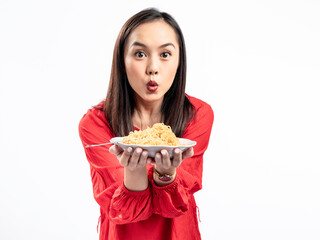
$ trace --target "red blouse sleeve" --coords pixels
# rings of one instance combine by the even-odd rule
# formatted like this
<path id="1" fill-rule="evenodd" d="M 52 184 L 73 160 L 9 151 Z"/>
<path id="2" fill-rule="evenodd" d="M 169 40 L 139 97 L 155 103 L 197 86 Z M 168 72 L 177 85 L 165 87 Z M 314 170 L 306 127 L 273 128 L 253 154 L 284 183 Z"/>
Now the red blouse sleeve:
<path id="1" fill-rule="evenodd" d="M 152 199 L 154 208 L 153 212 L 169 218 L 177 217 L 185 213 L 189 208 L 189 200 L 191 195 L 202 188 L 203 155 L 208 146 L 210 136 L 214 117 L 212 108 L 204 102 L 193 98 L 193 102 L 192 102 L 196 109 L 196 115 L 192 121 L 188 125 L 185 130 L 183 137 L 197 142 L 196 146 L 194 146 L 194 153 L 193 157 L 184 160 L 181 165 L 177 169 L 176 180 L 169 185 L 162 187 L 157 186 L 152 179 L 152 169 L 149 170 L 149 180 L 152 185 L 153 199 Z"/>
<path id="2" fill-rule="evenodd" d="M 86 156 L 90 165 L 94 196 L 97 202 L 110 220 L 117 224 L 122 224 L 135 222 L 147 219 L 152 215 L 152 198 L 150 186 L 145 190 L 140 192 L 129 191 L 124 185 L 123 181 L 124 177 L 123 168 L 115 156 L 109 152 L 110 145 L 103 146 L 86 148 L 85 149 Z M 110 127 L 103 114 L 103 112 L 97 109 L 90 109 L 81 120 L 79 126 L 79 133 L 83 146 L 108 142 L 114 135 Z"/>

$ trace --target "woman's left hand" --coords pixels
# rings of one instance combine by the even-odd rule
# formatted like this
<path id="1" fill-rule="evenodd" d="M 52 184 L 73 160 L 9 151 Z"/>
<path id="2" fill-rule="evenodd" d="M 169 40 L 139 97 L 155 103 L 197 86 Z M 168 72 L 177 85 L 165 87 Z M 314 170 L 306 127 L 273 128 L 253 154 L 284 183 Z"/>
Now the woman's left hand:
<path id="1" fill-rule="evenodd" d="M 167 174 L 171 175 L 175 174 L 176 169 L 182 162 L 185 158 L 188 158 L 193 156 L 194 152 L 192 147 L 183 152 L 179 149 L 178 148 L 174 149 L 173 153 L 173 157 L 171 160 L 168 151 L 164 149 L 159 152 L 161 153 L 156 153 L 154 160 L 155 160 L 155 167 L 158 172 Z"/>

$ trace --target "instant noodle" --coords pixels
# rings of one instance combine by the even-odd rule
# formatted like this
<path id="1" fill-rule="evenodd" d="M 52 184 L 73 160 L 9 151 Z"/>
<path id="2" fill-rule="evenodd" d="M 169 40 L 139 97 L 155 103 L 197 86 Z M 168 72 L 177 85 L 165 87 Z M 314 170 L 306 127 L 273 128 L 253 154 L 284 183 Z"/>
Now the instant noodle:
<path id="1" fill-rule="evenodd" d="M 130 132 L 128 136 L 123 139 L 123 143 L 127 144 L 146 145 L 155 145 L 172 146 L 176 146 L 181 145 L 179 140 L 172 131 L 170 126 L 166 125 L 163 123 L 156 123 L 150 128 L 148 127 L 147 129 L 138 131 L 136 130 L 132 132 Z"/>

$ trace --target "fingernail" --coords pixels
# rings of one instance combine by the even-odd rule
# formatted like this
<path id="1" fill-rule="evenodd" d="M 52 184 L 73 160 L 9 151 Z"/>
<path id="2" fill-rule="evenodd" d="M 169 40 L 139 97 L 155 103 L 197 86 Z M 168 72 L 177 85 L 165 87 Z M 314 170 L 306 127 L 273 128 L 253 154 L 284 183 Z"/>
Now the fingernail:
<path id="1" fill-rule="evenodd" d="M 164 151 L 163 149 L 161 152 L 162 155 L 165 155 L 166 153 L 165 149 Z"/>
<path id="2" fill-rule="evenodd" d="M 144 157 L 147 156 L 147 152 L 143 152 L 142 154 Z"/>
<path id="3" fill-rule="evenodd" d="M 175 153 L 179 154 L 180 152 L 180 150 L 179 149 L 175 149 Z"/>
<path id="4" fill-rule="evenodd" d="M 132 150 L 132 148 L 130 147 L 126 149 L 128 150 L 127 151 L 130 153 Z"/>
<path id="5" fill-rule="evenodd" d="M 136 151 L 139 155 L 140 154 L 142 150 L 141 149 L 137 149 Z"/>

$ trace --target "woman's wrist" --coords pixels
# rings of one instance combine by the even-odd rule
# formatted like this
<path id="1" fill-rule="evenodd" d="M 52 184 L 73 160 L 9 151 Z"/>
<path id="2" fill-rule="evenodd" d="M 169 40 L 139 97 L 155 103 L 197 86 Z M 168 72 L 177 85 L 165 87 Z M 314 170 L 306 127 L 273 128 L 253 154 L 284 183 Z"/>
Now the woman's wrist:
<path id="1" fill-rule="evenodd" d="M 144 167 L 138 168 L 133 170 L 126 167 L 124 167 L 124 184 L 127 189 L 131 191 L 143 191 L 147 189 L 148 187 L 148 175 L 146 167 Z"/>

